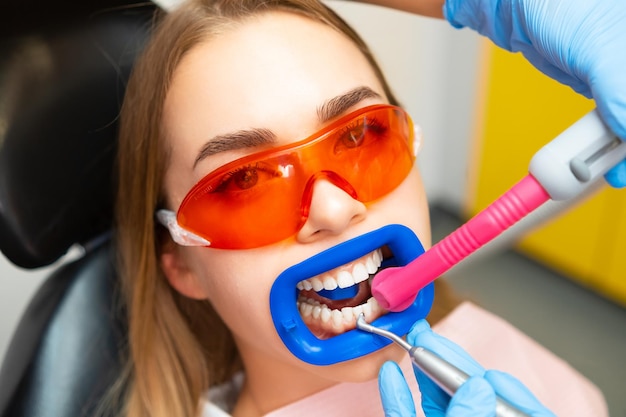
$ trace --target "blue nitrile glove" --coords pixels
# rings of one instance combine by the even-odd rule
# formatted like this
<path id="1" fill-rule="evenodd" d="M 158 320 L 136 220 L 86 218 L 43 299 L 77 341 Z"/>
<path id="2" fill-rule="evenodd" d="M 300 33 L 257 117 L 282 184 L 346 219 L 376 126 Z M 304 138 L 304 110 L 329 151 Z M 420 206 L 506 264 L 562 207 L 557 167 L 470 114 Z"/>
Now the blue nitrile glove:
<path id="1" fill-rule="evenodd" d="M 601 117 L 616 135 L 626 141 L 626 49 L 626 0 L 446 0 L 444 7 L 444 16 L 456 28 L 468 27 L 486 36 L 499 46 L 513 52 L 522 52 L 527 59 L 542 72 L 589 98 L 594 98 Z M 606 175 L 607 182 L 616 187 L 626 187 L 626 163 L 622 162 Z"/>
<path id="2" fill-rule="evenodd" d="M 486 371 L 461 348 L 447 339 L 432 332 L 426 320 L 419 320 L 413 327 L 407 337 L 409 343 L 427 348 L 472 376 L 469 380 L 460 387 L 452 398 L 443 391 L 422 372 L 414 368 L 422 397 L 422 407 L 427 417 L 490 417 L 495 416 L 496 392 L 503 398 L 532 417 L 554 417 L 553 413 L 546 409 L 521 382 L 506 373 L 495 371 Z M 416 415 L 415 408 L 409 388 L 397 364 L 387 361 L 382 367 L 379 374 L 379 386 L 385 417 L 412 417 Z"/>

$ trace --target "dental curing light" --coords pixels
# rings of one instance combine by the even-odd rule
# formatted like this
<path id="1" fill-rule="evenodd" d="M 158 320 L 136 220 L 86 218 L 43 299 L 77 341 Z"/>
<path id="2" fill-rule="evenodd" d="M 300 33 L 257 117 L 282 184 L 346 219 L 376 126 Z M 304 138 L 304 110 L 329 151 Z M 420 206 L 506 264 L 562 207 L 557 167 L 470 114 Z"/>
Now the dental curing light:
<path id="1" fill-rule="evenodd" d="M 275 328 L 279 336 L 290 352 L 303 361 L 316 365 L 329 365 L 357 358 L 378 350 L 391 342 L 380 339 L 374 339 L 369 335 L 356 329 L 321 340 L 312 333 L 304 322 L 297 307 L 298 291 L 297 286 L 299 282 L 329 271 L 358 259 L 384 246 L 388 247 L 392 254 L 391 258 L 383 260 L 381 267 L 406 265 L 424 252 L 423 246 L 414 232 L 405 226 L 392 224 L 334 246 L 283 271 L 275 281 L 270 291 L 270 311 Z M 386 313 L 372 322 L 378 327 L 392 331 L 397 334 L 406 334 L 415 321 L 426 317 L 431 308 L 434 295 L 433 285 L 429 285 L 419 291 L 407 308 L 401 312 Z M 338 297 L 352 296 L 348 289 L 342 289 L 347 292 Z M 327 298 L 336 298 L 326 293 Z"/>
<path id="2" fill-rule="evenodd" d="M 550 199 L 558 201 L 570 199 L 585 192 L 611 168 L 626 158 L 626 143 L 615 136 L 601 120 L 596 110 L 593 110 L 539 150 L 530 161 L 529 174 L 494 202 L 409 264 L 403 267 L 389 268 L 379 273 L 372 282 L 372 294 L 382 307 L 391 311 L 401 311 L 410 304 L 419 290 L 433 281 L 448 270 Z"/>

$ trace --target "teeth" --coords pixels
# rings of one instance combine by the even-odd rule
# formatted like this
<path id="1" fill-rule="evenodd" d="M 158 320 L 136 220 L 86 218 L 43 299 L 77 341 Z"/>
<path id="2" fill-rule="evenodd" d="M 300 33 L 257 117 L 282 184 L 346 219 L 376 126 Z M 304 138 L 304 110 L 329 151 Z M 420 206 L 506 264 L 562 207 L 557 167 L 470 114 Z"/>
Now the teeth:
<path id="1" fill-rule="evenodd" d="M 369 278 L 369 274 L 367 270 L 365 265 L 361 264 L 357 264 L 353 269 L 353 275 L 355 283 L 358 283 L 363 281 Z"/>
<path id="2" fill-rule="evenodd" d="M 344 317 L 341 311 L 334 309 L 335 310 L 331 310 L 331 317 L 332 323 L 334 327 L 339 327 L 342 325 L 343 321 L 343 317 Z"/>
<path id="3" fill-rule="evenodd" d="M 340 288 L 346 288 L 354 285 L 355 281 L 351 273 L 347 271 L 341 271 L 337 276 L 336 282 L 334 279 L 333 279 Z"/>
<path id="4" fill-rule="evenodd" d="M 300 310 L 304 316 L 308 316 L 312 314 L 314 306 L 311 304 L 306 303 L 302 303 L 300 306 Z"/>
<path id="5" fill-rule="evenodd" d="M 370 274 L 374 274 L 377 270 L 380 265 L 380 263 L 377 265 L 372 258 L 368 258 L 366 261 L 366 265 L 365 265 L 367 273 Z"/>
<path id="6" fill-rule="evenodd" d="M 331 276 L 326 276 L 323 282 L 323 286 L 325 290 L 332 290 L 336 289 L 338 285 L 342 288 L 341 285 L 341 281 L 333 279 Z"/>
<path id="7" fill-rule="evenodd" d="M 315 278 L 311 280 L 312 289 L 317 292 L 321 291 L 324 287 L 323 283 L 322 282 L 319 278 Z"/>
<path id="8" fill-rule="evenodd" d="M 369 323 L 383 314 L 383 310 L 372 296 L 363 304 L 352 307 L 345 307 L 341 309 L 331 309 L 326 305 L 301 295 L 297 302 L 297 306 L 304 321 L 316 320 L 324 328 L 337 334 L 354 328 L 358 315 L 363 314 Z M 299 290 L 313 290 L 317 292 L 323 289 L 330 290 L 349 287 L 369 279 L 370 275 L 376 273 L 382 262 L 382 253 L 379 249 L 353 262 L 348 266 L 343 266 L 317 276 L 301 281 L 296 285 Z"/>
<path id="9" fill-rule="evenodd" d="M 367 303 L 362 305 L 363 313 L 366 319 L 366 320 L 373 315 L 372 310 L 372 305 L 368 302 L 370 301 L 369 299 Z M 373 302 L 377 304 L 376 300 L 372 298 Z"/>
<path id="10" fill-rule="evenodd" d="M 330 320 L 331 314 L 331 310 L 327 307 L 325 306 L 323 306 L 327 308 L 322 308 L 321 311 L 320 317 L 322 321 L 323 322 L 327 322 Z"/>
<path id="11" fill-rule="evenodd" d="M 299 282 L 296 287 L 300 290 L 313 290 L 317 292 L 323 289 L 329 290 L 333 290 L 337 288 L 347 288 L 368 279 L 370 274 L 374 274 L 378 269 L 382 262 L 382 252 L 378 249 L 355 262 L 351 270 L 341 269 L 341 267 L 336 270 L 325 273 L 321 276 L 313 277 Z"/>
<path id="12" fill-rule="evenodd" d="M 332 310 L 327 306 L 311 299 L 305 298 L 300 298 L 297 303 L 300 312 L 303 318 L 312 317 L 316 319 L 321 319 L 322 322 L 331 324 L 335 327 L 339 327 L 343 324 L 350 324 L 354 323 L 360 314 L 364 314 L 366 321 L 370 321 L 382 311 L 377 301 L 371 296 L 366 303 L 353 307 L 345 307 L 340 310 L 336 309 Z"/>

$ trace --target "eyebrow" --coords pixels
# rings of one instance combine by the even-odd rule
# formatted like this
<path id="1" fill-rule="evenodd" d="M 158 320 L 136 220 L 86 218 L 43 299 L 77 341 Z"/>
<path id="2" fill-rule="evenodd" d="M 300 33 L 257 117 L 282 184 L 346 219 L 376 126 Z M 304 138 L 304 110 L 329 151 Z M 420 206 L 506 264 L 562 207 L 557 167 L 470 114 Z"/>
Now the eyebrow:
<path id="1" fill-rule="evenodd" d="M 362 87 L 358 87 L 346 93 L 329 100 L 317 108 L 317 115 L 321 123 L 327 122 L 342 114 L 353 106 L 364 100 L 371 98 L 381 99 L 382 97 L 370 88 L 364 86 Z"/>
<path id="2" fill-rule="evenodd" d="M 228 151 L 259 146 L 261 145 L 275 143 L 276 137 L 274 133 L 267 129 L 248 129 L 216 136 L 207 142 L 201 149 L 194 163 L 194 168 L 199 162 L 208 157 L 215 154 Z"/>
<path id="3" fill-rule="evenodd" d="M 240 130 L 235 132 L 218 135 L 209 140 L 200 150 L 194 162 L 194 168 L 202 160 L 212 155 L 223 152 L 260 146 L 275 143 L 277 139 L 276 135 L 269 129 L 255 128 L 251 129 Z M 368 87 L 361 86 L 326 101 L 320 106 L 316 110 L 319 121 L 323 123 L 330 121 L 360 102 L 370 98 L 374 98 L 381 99 L 381 95 L 377 93 Z"/>

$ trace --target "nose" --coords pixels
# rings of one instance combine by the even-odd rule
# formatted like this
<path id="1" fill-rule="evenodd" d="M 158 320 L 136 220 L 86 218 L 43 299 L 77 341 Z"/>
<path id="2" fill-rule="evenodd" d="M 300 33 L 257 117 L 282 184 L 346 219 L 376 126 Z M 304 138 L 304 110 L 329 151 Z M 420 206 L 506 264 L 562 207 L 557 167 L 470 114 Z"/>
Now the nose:
<path id="1" fill-rule="evenodd" d="M 366 213 L 366 206 L 352 196 L 350 190 L 345 190 L 340 186 L 335 184 L 328 178 L 319 178 L 313 184 L 308 216 L 307 220 L 297 234 L 297 241 L 305 243 L 309 243 L 325 237 L 337 235 L 345 231 L 348 227 L 365 219 Z"/>

